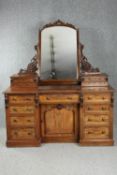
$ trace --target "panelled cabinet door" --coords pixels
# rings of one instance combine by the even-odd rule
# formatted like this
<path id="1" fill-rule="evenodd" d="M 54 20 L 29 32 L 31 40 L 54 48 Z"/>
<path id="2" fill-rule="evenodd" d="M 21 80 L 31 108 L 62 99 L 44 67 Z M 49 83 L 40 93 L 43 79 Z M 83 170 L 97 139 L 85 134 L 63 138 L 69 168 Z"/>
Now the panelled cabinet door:
<path id="1" fill-rule="evenodd" d="M 77 117 L 78 119 L 77 112 L 77 105 L 73 104 L 69 105 L 58 104 L 54 105 L 42 105 L 41 115 L 42 127 L 42 139 L 44 138 L 46 142 L 46 139 L 53 137 L 55 142 L 58 139 L 56 138 L 66 137 L 66 138 L 67 140 L 67 137 L 69 142 L 69 138 L 74 139 L 78 137 L 78 133 L 77 128 L 78 124 Z"/>

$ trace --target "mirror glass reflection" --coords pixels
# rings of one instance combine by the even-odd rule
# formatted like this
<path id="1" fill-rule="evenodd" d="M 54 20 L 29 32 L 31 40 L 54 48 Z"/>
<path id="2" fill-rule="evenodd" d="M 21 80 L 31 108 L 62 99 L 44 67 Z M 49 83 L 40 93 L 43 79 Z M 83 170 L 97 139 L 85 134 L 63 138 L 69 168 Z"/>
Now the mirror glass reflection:
<path id="1" fill-rule="evenodd" d="M 40 76 L 42 80 L 54 79 L 58 80 L 65 79 L 76 79 L 78 74 L 77 52 L 77 33 L 75 29 L 69 27 L 63 26 L 56 26 L 52 27 L 49 27 L 42 30 L 41 35 L 41 61 L 40 72 Z"/>

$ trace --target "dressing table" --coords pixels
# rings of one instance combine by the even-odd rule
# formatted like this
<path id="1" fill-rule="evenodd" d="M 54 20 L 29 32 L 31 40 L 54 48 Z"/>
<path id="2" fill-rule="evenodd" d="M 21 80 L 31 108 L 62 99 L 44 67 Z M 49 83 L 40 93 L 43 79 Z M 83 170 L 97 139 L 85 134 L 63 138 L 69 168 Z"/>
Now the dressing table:
<path id="1" fill-rule="evenodd" d="M 73 25 L 59 20 L 45 25 L 39 31 L 39 36 L 37 45 L 35 46 L 36 54 L 28 65 L 26 69 L 21 69 L 17 74 L 10 76 L 10 87 L 4 92 L 5 98 L 6 119 L 7 133 L 7 139 L 6 146 L 11 147 L 39 146 L 43 143 L 52 142 L 74 142 L 84 146 L 93 145 L 95 146 L 100 145 L 113 145 L 113 95 L 114 89 L 108 84 L 108 75 L 100 72 L 99 68 L 94 68 L 88 61 L 88 60 L 83 53 L 83 46 L 79 39 L 79 29 Z"/>

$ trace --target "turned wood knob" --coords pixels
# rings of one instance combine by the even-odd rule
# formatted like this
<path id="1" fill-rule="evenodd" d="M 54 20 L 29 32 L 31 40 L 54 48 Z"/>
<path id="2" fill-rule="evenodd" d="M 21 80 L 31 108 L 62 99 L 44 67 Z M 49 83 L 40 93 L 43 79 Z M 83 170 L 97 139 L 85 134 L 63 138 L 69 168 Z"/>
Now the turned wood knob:
<path id="1" fill-rule="evenodd" d="M 17 109 L 15 108 L 12 109 L 14 110 L 12 111 L 17 112 Z"/>
<path id="2" fill-rule="evenodd" d="M 90 131 L 88 131 L 88 134 L 92 134 L 92 132 Z"/>
<path id="3" fill-rule="evenodd" d="M 12 120 L 16 123 L 17 123 L 17 120 L 16 119 Z"/>
<path id="4" fill-rule="evenodd" d="M 29 99 L 31 98 L 26 98 L 27 101 L 31 100 Z"/>
<path id="5" fill-rule="evenodd" d="M 105 131 L 102 131 L 102 134 L 105 134 Z"/>
<path id="6" fill-rule="evenodd" d="M 18 133 L 16 132 L 14 132 L 14 135 L 18 135 Z"/>
<path id="7" fill-rule="evenodd" d="M 27 122 L 31 122 L 31 120 L 27 120 Z"/>
<path id="8" fill-rule="evenodd" d="M 91 97 L 88 97 L 88 100 L 91 100 Z"/>
<path id="9" fill-rule="evenodd" d="M 50 100 L 50 98 L 48 97 L 45 98 L 48 100 Z"/>
<path id="10" fill-rule="evenodd" d="M 102 110 L 105 110 L 105 107 L 102 107 Z"/>
<path id="11" fill-rule="evenodd" d="M 72 98 L 70 97 L 66 98 L 69 100 L 72 100 Z"/>
<path id="12" fill-rule="evenodd" d="M 91 110 L 91 108 L 89 107 L 86 109 Z"/>
<path id="13" fill-rule="evenodd" d="M 18 99 L 14 98 L 13 97 L 13 101 L 16 101 Z"/>

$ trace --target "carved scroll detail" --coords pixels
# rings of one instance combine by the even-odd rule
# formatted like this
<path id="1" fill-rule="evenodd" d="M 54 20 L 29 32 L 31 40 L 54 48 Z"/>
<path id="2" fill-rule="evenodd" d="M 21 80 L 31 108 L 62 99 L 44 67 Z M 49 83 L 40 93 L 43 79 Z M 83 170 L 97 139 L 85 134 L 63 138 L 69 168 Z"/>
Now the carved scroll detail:
<path id="1" fill-rule="evenodd" d="M 19 74 L 33 73 L 37 73 L 36 72 L 38 69 L 38 51 L 33 58 L 32 58 L 30 63 L 28 65 L 26 69 L 20 69 Z M 36 44 L 35 49 L 37 52 L 37 48 L 38 48 Z"/>
<path id="2" fill-rule="evenodd" d="M 99 68 L 95 68 L 89 63 L 87 58 L 85 57 L 83 53 L 84 45 L 80 43 L 80 54 L 81 58 L 80 56 L 81 71 L 82 73 L 87 72 L 87 73 L 91 73 L 94 72 L 92 73 L 99 72 L 100 72 Z"/>

